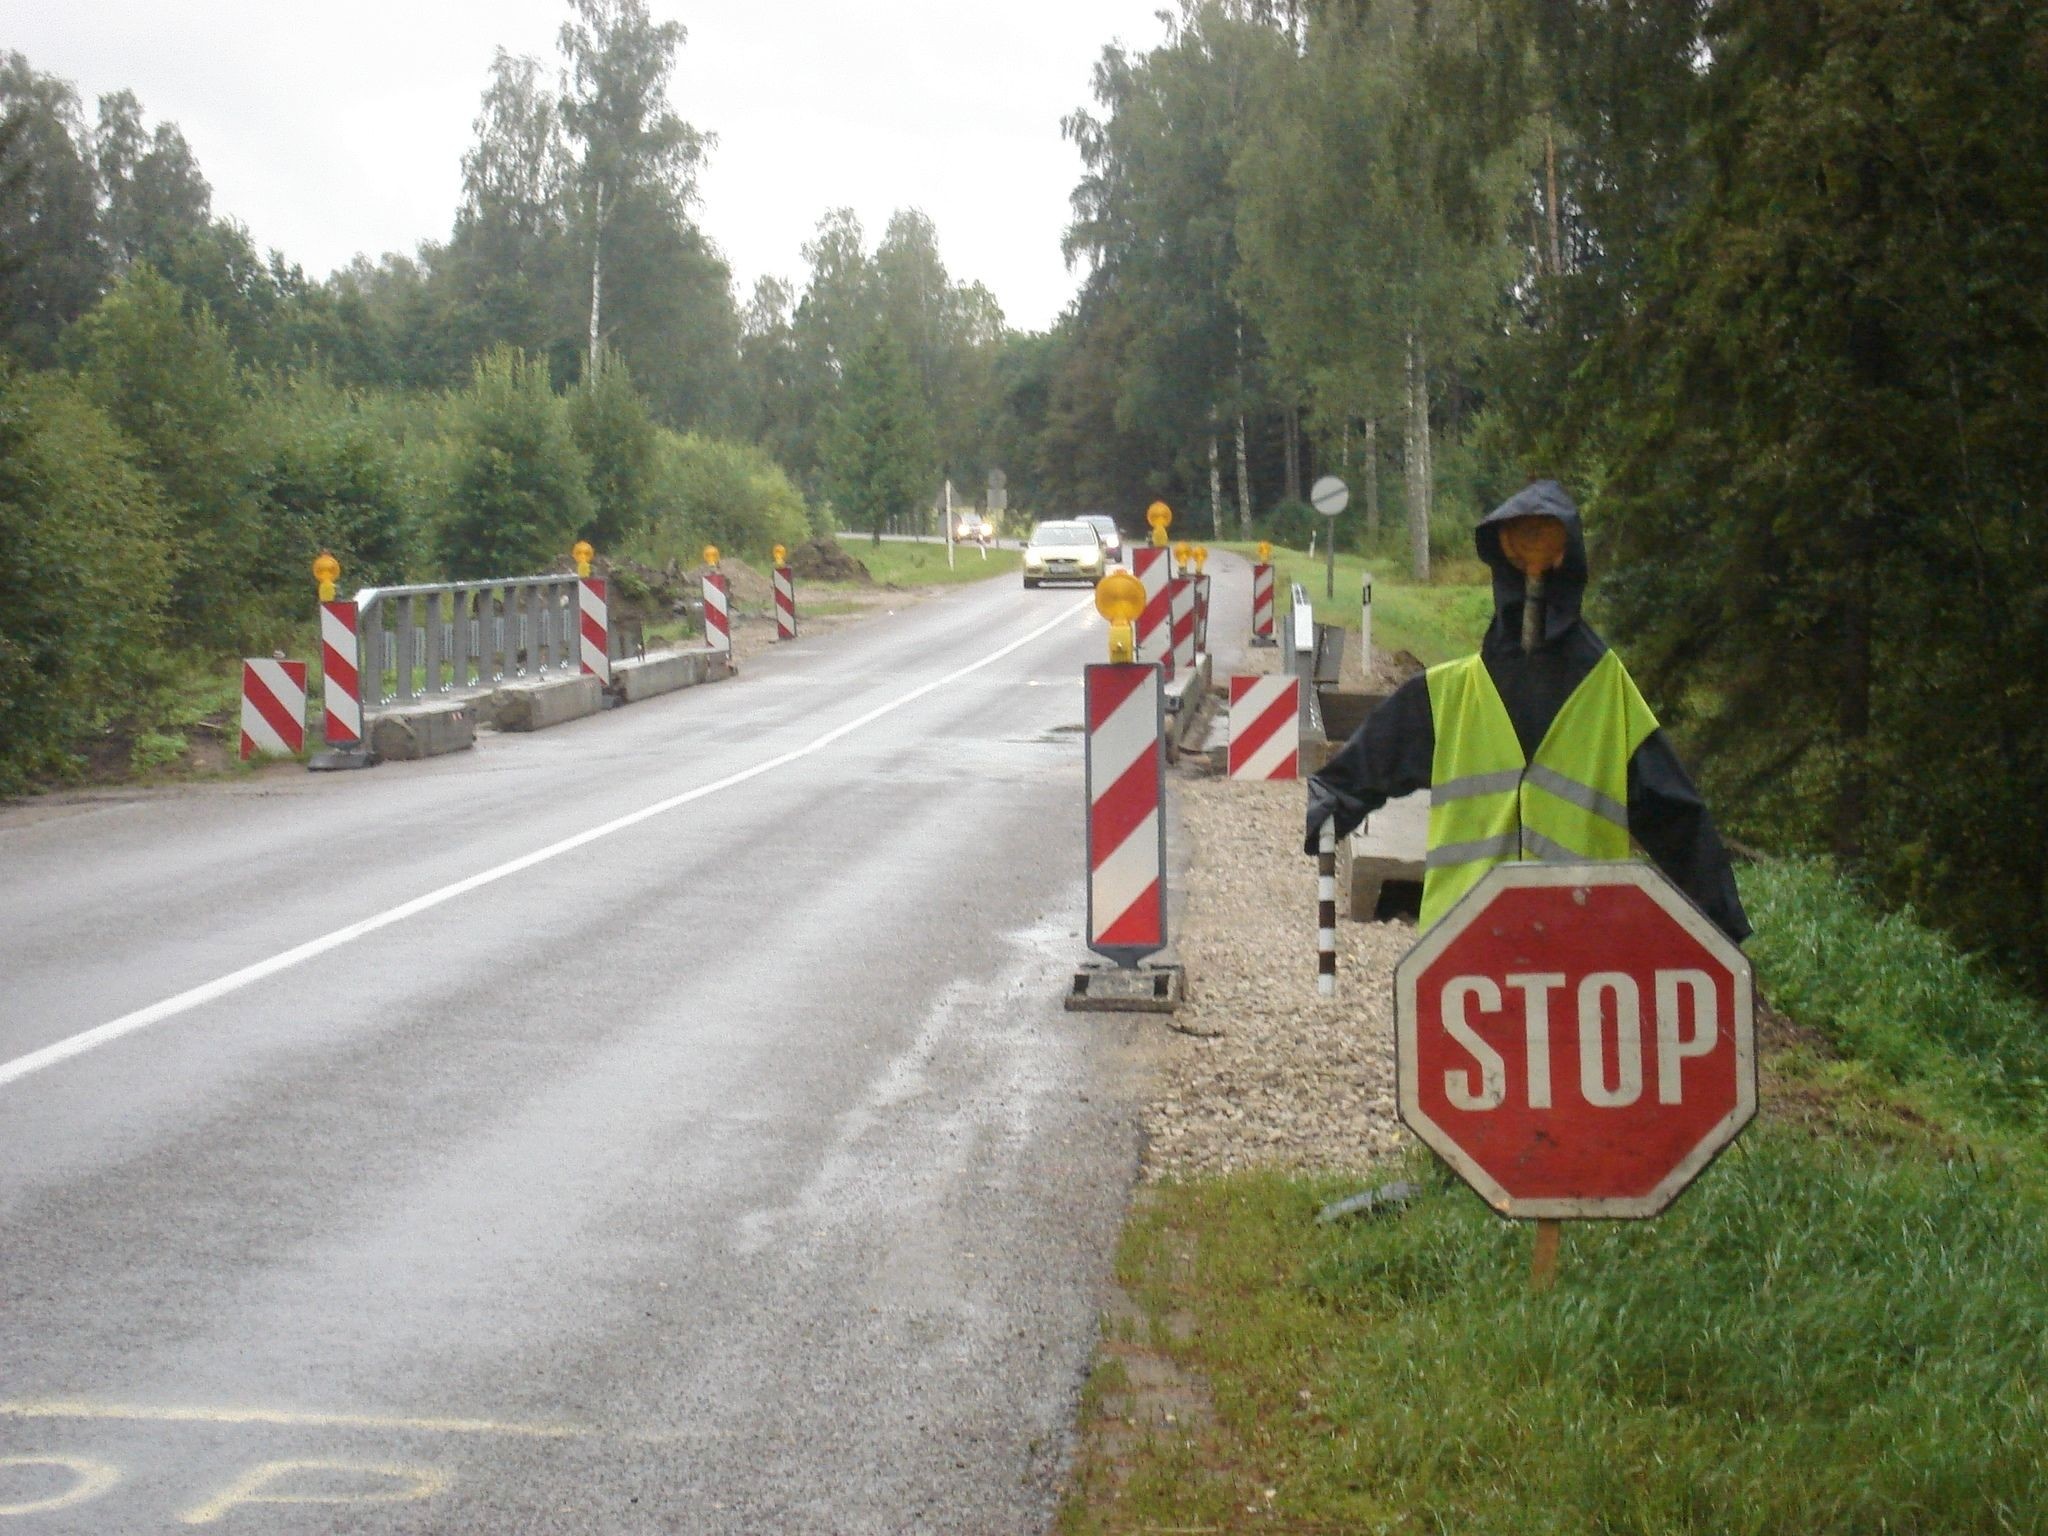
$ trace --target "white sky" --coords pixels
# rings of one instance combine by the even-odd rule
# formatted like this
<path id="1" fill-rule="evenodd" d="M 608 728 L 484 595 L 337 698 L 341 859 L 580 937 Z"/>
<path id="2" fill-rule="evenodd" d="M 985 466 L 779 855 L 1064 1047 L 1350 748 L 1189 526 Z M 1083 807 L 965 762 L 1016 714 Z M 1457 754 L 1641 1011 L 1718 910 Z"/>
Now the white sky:
<path id="1" fill-rule="evenodd" d="M 685 119 L 719 137 L 702 182 L 701 224 L 729 258 L 742 304 L 758 275 L 802 276 L 800 246 L 828 206 L 852 205 L 875 241 L 894 208 L 920 206 L 935 220 L 949 271 L 988 284 L 1017 328 L 1045 328 L 1071 298 L 1075 284 L 1058 251 L 1079 160 L 1057 130 L 1061 115 L 1089 101 L 1089 68 L 1112 37 L 1144 49 L 1160 39 L 1159 0 L 1048 0 L 986 6 L 971 0 L 651 0 L 653 13 L 689 28 L 671 98 Z M 179 124 L 213 187 L 215 212 L 243 220 L 256 240 L 321 276 L 361 251 L 377 254 L 447 237 L 459 193 L 459 166 L 495 46 L 552 59 L 562 0 L 0 0 L 0 47 L 21 50 L 37 70 L 72 80 L 86 101 L 124 86 L 138 94 L 147 120 Z"/>

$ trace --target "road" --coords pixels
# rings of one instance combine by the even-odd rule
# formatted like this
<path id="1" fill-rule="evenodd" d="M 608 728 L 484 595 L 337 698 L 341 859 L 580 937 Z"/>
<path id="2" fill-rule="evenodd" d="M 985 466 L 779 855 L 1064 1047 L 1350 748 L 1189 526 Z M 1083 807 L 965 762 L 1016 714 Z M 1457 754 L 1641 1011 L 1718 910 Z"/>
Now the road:
<path id="1" fill-rule="evenodd" d="M 65 797 L 0 812 L 0 1531 L 1003 1532 L 1044 1529 L 1135 1160 L 1141 1029 L 1058 1008 L 1082 944 L 1080 666 L 1101 656 L 1102 629 L 1079 588 L 1026 593 L 1007 580 L 960 590 L 750 662 L 741 678 L 430 762 L 320 777 L 286 769 L 214 787 Z"/>

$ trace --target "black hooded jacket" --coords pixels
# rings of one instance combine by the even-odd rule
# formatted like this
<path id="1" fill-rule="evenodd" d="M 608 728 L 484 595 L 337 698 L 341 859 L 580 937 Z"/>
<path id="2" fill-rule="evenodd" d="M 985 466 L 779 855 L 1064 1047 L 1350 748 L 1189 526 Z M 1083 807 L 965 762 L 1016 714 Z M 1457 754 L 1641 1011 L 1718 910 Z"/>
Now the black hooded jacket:
<path id="1" fill-rule="evenodd" d="M 1588 570 L 1579 513 L 1570 498 L 1554 481 L 1534 482 L 1489 515 L 1476 529 L 1477 552 L 1494 572 L 1495 613 L 1479 652 L 1509 714 L 1525 757 L 1532 757 L 1557 713 L 1607 649 L 1606 644 L 1580 615 Z M 1644 741 L 1627 765 L 1630 832 L 1657 865 L 1733 940 L 1742 942 L 1750 933 L 1727 856 L 1708 811 L 1661 729 Z M 1425 676 L 1411 678 L 1380 706 L 1310 783 L 1306 849 L 1314 852 L 1322 823 L 1334 816 L 1338 835 L 1346 835 L 1386 801 L 1430 787 L 1435 747 L 1433 715 Z M 1534 654 L 1523 654 L 1521 643 L 1524 579 L 1500 549 L 1500 524 L 1529 515 L 1549 515 L 1564 523 L 1568 538 L 1564 563 L 1546 578 L 1543 636 Z"/>

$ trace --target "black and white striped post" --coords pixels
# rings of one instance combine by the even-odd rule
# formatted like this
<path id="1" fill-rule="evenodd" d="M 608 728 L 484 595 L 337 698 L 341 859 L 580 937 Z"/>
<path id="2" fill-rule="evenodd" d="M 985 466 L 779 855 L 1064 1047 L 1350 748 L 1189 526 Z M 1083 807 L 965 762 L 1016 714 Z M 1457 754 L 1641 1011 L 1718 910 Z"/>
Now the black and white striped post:
<path id="1" fill-rule="evenodd" d="M 1318 996 L 1334 997 L 1336 993 L 1336 838 L 1333 820 L 1326 820 L 1321 826 L 1318 849 Z"/>

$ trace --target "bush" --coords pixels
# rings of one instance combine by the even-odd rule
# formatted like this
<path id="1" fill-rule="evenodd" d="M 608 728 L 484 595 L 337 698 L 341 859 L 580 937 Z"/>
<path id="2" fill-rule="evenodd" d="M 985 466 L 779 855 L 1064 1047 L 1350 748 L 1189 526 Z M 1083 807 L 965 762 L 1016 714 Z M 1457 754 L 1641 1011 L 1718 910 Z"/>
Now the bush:
<path id="1" fill-rule="evenodd" d="M 0 562 L 0 792 L 17 791 L 31 778 L 65 766 L 64 744 L 140 694 L 155 663 L 170 588 L 171 552 L 168 521 L 149 478 L 136 468 L 133 447 L 76 386 L 59 376 L 17 377 L 0 368 Z"/>
<path id="2" fill-rule="evenodd" d="M 392 584 L 402 580 L 409 565 L 413 535 L 403 494 L 396 445 L 363 411 L 359 397 L 309 375 L 275 382 L 260 395 L 250 423 L 246 451 L 252 481 L 262 502 L 261 581 L 273 604 L 290 613 L 304 613 L 312 599 L 310 563 L 324 548 L 340 559 L 348 587 Z"/>
<path id="3" fill-rule="evenodd" d="M 444 576 L 458 580 L 530 575 L 551 567 L 566 554 L 590 518 L 589 462 L 573 440 L 565 404 L 551 392 L 547 368 L 515 349 L 500 348 L 478 361 L 470 390 L 454 402 L 448 434 L 448 496 L 437 532 Z"/>
<path id="4" fill-rule="evenodd" d="M 609 357 L 595 377 L 587 379 L 569 397 L 570 422 L 577 444 L 590 463 L 591 517 L 580 532 L 602 552 L 620 548 L 646 524 L 653 505 L 657 431 L 622 361 Z"/>
<path id="5" fill-rule="evenodd" d="M 644 558 L 656 565 L 675 559 L 694 563 L 702 544 L 709 543 L 742 558 L 765 559 L 774 544 L 795 545 L 809 536 L 811 526 L 802 496 L 777 464 L 764 451 L 752 445 L 696 435 L 663 432 L 656 461 L 654 524 L 640 546 Z"/>

